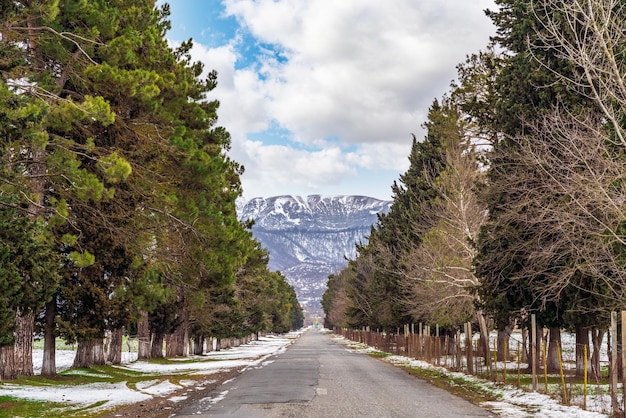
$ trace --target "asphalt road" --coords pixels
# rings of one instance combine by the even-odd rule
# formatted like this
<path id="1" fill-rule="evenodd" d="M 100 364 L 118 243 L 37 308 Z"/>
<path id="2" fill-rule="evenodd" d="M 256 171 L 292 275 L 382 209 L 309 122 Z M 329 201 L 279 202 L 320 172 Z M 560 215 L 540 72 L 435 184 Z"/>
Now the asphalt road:
<path id="1" fill-rule="evenodd" d="M 309 330 L 283 353 L 271 358 L 260 367 L 247 370 L 235 379 L 219 387 L 206 398 L 178 412 L 175 417 L 205 417 L 219 415 L 231 417 L 466 417 L 487 417 L 494 416 L 490 412 L 410 375 L 402 369 L 360 353 L 348 349 L 336 343 L 328 336 L 315 330 Z"/>

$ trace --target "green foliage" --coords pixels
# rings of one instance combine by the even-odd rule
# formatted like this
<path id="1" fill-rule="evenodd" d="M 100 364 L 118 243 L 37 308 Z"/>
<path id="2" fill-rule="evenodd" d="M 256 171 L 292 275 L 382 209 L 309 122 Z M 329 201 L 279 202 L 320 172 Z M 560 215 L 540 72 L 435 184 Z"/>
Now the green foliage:
<path id="1" fill-rule="evenodd" d="M 86 251 L 82 253 L 75 251 L 69 252 L 69 259 L 74 263 L 76 267 L 81 268 L 89 267 L 95 263 L 95 256 Z M 68 234 L 65 234 L 64 237 L 68 237 Z"/>
<path id="2" fill-rule="evenodd" d="M 37 311 L 47 302 L 55 291 L 59 280 L 60 256 L 54 250 L 54 242 L 44 222 L 39 218 L 33 216 L 26 198 L 30 194 L 29 182 L 24 175 L 26 167 L 15 151 L 24 137 L 32 140 L 38 148 L 44 146 L 46 137 L 44 133 L 38 134 L 37 130 L 46 111 L 46 106 L 39 101 L 15 94 L 9 90 L 4 82 L 0 82 L 0 158 L 3 162 L 0 166 L 0 346 L 8 345 L 13 343 L 14 320 L 16 312 Z"/>
<path id="3" fill-rule="evenodd" d="M 60 102 L 58 106 L 53 107 L 51 111 L 47 116 L 47 124 L 51 130 L 61 133 L 70 133 L 77 123 L 87 124 L 96 123 L 106 126 L 113 124 L 115 120 L 115 113 L 111 111 L 109 103 L 102 97 L 92 97 L 87 94 L 82 102 L 76 103 L 69 99 L 65 101 Z"/>
<path id="4" fill-rule="evenodd" d="M 59 278 L 58 272 L 60 265 L 60 258 L 53 250 L 51 243 L 42 224 L 27 217 L 26 213 L 14 206 L 15 200 L 11 198 L 4 200 L 0 194 L 0 346 L 8 345 L 13 343 L 13 320 L 18 309 L 22 311 L 41 309 L 55 291 Z"/>
<path id="5" fill-rule="evenodd" d="M 489 210 L 489 218 L 478 239 L 478 254 L 475 260 L 475 268 L 482 281 L 476 290 L 483 308 L 493 315 L 499 327 L 506 327 L 513 319 L 526 320 L 529 313 L 537 313 L 541 325 L 562 327 L 578 323 L 591 324 L 594 314 L 584 314 L 592 304 L 598 307 L 603 304 L 601 294 L 609 294 L 592 284 L 597 280 L 591 277 L 579 278 L 568 273 L 576 270 L 576 264 L 601 261 L 582 260 L 587 257 L 569 257 L 564 246 L 552 260 L 538 262 L 543 249 L 554 249 L 563 238 L 577 248 L 571 250 L 578 254 L 585 246 L 573 226 L 564 227 L 558 213 L 576 213 L 569 198 L 565 198 L 560 187 L 549 190 L 549 183 L 540 179 L 540 174 L 554 170 L 552 178 L 559 178 L 559 167 L 534 166 L 520 160 L 519 156 L 523 148 L 534 142 L 555 141 L 560 128 L 555 126 L 535 130 L 531 127 L 556 109 L 563 115 L 578 115 L 581 109 L 594 109 L 583 86 L 570 84 L 577 69 L 575 63 L 565 60 L 556 48 L 546 46 L 541 42 L 542 22 L 554 18 L 558 21 L 563 13 L 558 3 L 536 3 L 518 0 L 499 0 L 499 10 L 488 13 L 498 28 L 498 35 L 495 39 L 507 54 L 500 62 L 490 95 L 491 116 L 468 107 L 484 129 L 498 134 L 489 158 L 488 180 L 481 195 Z M 572 288 L 565 291 L 555 291 L 546 297 L 544 291 L 558 275 L 566 277 Z M 563 23 L 563 36 L 579 36 L 571 32 L 572 28 Z M 544 216 L 546 208 L 551 208 L 553 224 Z M 558 153 L 556 144 L 543 148 L 550 153 Z M 583 310 L 574 314 L 577 305 Z M 573 119 L 569 127 L 577 125 Z M 588 243 L 594 234 L 588 234 Z"/>
<path id="6" fill-rule="evenodd" d="M 57 203 L 54 206 L 54 211 L 48 220 L 48 225 L 50 229 L 54 229 L 64 224 L 66 220 L 69 215 L 69 208 L 66 200 L 62 199 L 58 202 L 54 199 L 50 199 L 51 204 Z M 65 234 L 60 241 L 63 243 Z"/>
<path id="7" fill-rule="evenodd" d="M 179 326 L 192 326 L 194 333 L 230 336 L 262 330 L 285 330 L 302 324 L 302 314 L 294 292 L 279 273 L 268 272 L 266 255 L 259 255 L 251 235 L 237 219 L 234 200 L 242 194 L 239 176 L 244 169 L 225 155 L 231 140 L 226 129 L 216 126 L 218 103 L 206 99 L 217 83 L 214 70 L 202 81 L 203 65 L 190 60 L 191 40 L 172 51 L 164 37 L 169 25 L 167 4 L 157 10 L 152 0 L 134 0 L 126 2 L 56 0 L 44 4 L 20 2 L 0 6 L 2 41 L 0 52 L 0 72 L 3 82 L 0 89 L 0 157 L 6 161 L 0 180 L 0 199 L 26 197 L 25 201 L 11 200 L 8 206 L 17 212 L 5 222 L 27 221 L 14 247 L 2 247 L 3 260 L 22 260 L 18 244 L 38 250 L 31 254 L 33 262 L 13 263 L 13 267 L 3 267 L 0 285 L 0 332 L 9 336 L 16 304 L 39 311 L 54 293 L 58 300 L 58 330 L 66 340 L 79 343 L 101 338 L 107 329 L 129 325 L 140 317 L 140 312 L 149 312 L 152 332 L 172 332 Z M 29 82 L 28 88 L 11 91 L 4 82 L 9 79 Z M 28 222 L 37 232 L 33 242 L 29 241 Z M 38 26 L 30 31 L 17 29 L 32 21 Z M 22 48 L 33 36 L 37 39 L 32 48 Z M 236 275 L 247 264 L 250 273 Z M 43 289 L 35 288 L 37 283 L 48 285 Z M 25 287 L 24 277 L 32 278 Z"/>
<path id="8" fill-rule="evenodd" d="M 114 152 L 109 155 L 99 159 L 99 163 L 104 173 L 106 181 L 110 183 L 119 183 L 127 180 L 132 171 L 132 167 L 128 161 L 118 156 L 118 152 Z"/>

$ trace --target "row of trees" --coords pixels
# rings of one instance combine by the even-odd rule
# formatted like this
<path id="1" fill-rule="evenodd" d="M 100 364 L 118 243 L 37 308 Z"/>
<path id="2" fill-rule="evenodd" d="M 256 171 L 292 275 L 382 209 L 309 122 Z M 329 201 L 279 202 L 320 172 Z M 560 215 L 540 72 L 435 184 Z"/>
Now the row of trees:
<path id="1" fill-rule="evenodd" d="M 105 362 L 103 344 L 105 333 L 113 333 L 109 361 L 119 361 L 122 335 L 130 330 L 140 336 L 140 358 L 162 356 L 163 341 L 167 339 L 167 355 L 183 354 L 191 338 L 200 351 L 205 337 L 235 337 L 262 331 L 285 331 L 302 324 L 302 313 L 294 292 L 280 273 L 267 270 L 268 255 L 236 216 L 235 199 L 241 195 L 240 176 L 244 169 L 225 155 L 231 143 L 227 130 L 216 125 L 218 103 L 207 96 L 216 85 L 215 71 L 202 80 L 203 66 L 190 58 L 191 39 L 173 50 L 165 41 L 169 11 L 168 4 L 156 9 L 154 0 L 55 0 L 25 0 L 0 3 L 0 240 L 0 380 L 33 373 L 32 344 L 34 332 L 46 336 L 42 375 L 55 374 L 54 340 L 58 335 L 79 346 L 74 366 L 84 367 Z"/>
<path id="2" fill-rule="evenodd" d="M 458 79 L 444 99 L 435 101 L 430 108 L 424 141 L 413 141 L 409 169 L 393 187 L 393 204 L 390 213 L 381 216 L 371 232 L 368 244 L 358 247 L 358 256 L 341 272 L 331 277 L 322 301 L 329 326 L 379 328 L 394 331 L 407 323 L 425 322 L 456 330 L 463 323 L 473 319 L 486 339 L 490 321 L 504 339 L 515 324 L 527 326 L 530 314 L 537 314 L 538 326 L 550 329 L 549 367 L 553 367 L 561 328 L 577 331 L 577 372 L 582 373 L 583 347 L 589 344 L 589 330 L 597 344 L 608 327 L 610 311 L 622 309 L 626 300 L 626 222 L 626 159 L 626 56 L 626 3 L 620 0 L 561 1 L 555 0 L 498 0 L 498 10 L 487 12 L 498 29 L 488 48 L 458 66 Z"/>

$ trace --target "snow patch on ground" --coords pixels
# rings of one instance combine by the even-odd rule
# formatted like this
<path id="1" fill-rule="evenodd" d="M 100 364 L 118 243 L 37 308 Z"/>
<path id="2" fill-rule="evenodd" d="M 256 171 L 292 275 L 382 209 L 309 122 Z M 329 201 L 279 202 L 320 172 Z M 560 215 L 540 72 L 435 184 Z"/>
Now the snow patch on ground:
<path id="1" fill-rule="evenodd" d="M 155 380 L 154 381 L 142 382 L 137 383 L 136 387 L 140 392 L 155 396 L 162 396 L 176 391 L 182 387 L 174 384 L 167 380 L 161 381 Z"/>
<path id="2" fill-rule="evenodd" d="M 548 395 L 534 392 L 527 392 L 515 387 L 482 379 L 468 374 L 450 371 L 442 367 L 435 366 L 426 362 L 402 356 L 390 355 L 381 359 L 394 365 L 415 367 L 423 369 L 434 370 L 443 375 L 461 379 L 483 388 L 486 392 L 493 393 L 500 401 L 486 402 L 481 405 L 505 418 L 529 418 L 538 416 L 552 418 L 606 418 L 608 415 L 598 412 L 586 411 L 577 406 L 566 406 Z M 348 340 L 343 337 L 334 334 L 333 338 L 357 351 L 366 352 L 378 352 L 373 348 Z"/>
<path id="3" fill-rule="evenodd" d="M 218 352 L 210 352 L 201 356 L 190 356 L 172 364 L 157 364 L 137 360 L 137 352 L 124 352 L 120 369 L 145 373 L 153 377 L 135 384 L 125 382 L 111 383 L 98 383 L 79 385 L 60 385 L 38 386 L 0 383 L 0 395 L 42 401 L 60 403 L 72 408 L 86 407 L 99 404 L 89 411 L 99 411 L 133 403 L 145 401 L 152 398 L 165 396 L 185 387 L 204 387 L 194 380 L 182 380 L 176 385 L 166 378 L 159 378 L 159 376 L 187 374 L 194 375 L 204 375 L 232 369 L 243 366 L 248 367 L 255 366 L 267 361 L 269 357 L 283 352 L 305 330 L 301 331 L 278 336 L 268 336 L 239 347 L 226 349 Z M 56 365 L 59 372 L 66 371 L 71 368 L 76 352 L 71 350 L 56 350 Z M 33 362 L 36 375 L 40 373 L 43 356 L 43 350 L 33 350 Z M 101 375 L 84 371 L 75 370 L 68 373 L 90 376 L 106 377 Z M 169 401 L 179 402 L 187 398 L 186 396 L 170 396 Z M 225 396 L 224 392 L 211 402 L 216 402 Z"/>
<path id="4" fill-rule="evenodd" d="M 217 372 L 243 366 L 247 366 L 251 364 L 251 360 L 231 360 L 209 361 L 205 358 L 193 362 L 189 362 L 178 364 L 158 364 L 145 361 L 138 361 L 125 366 L 123 368 L 139 372 L 158 375 L 169 374 L 192 374 L 196 375 L 216 373 Z"/>
<path id="5" fill-rule="evenodd" d="M 284 352 L 300 333 L 286 335 L 263 337 L 259 340 L 243 346 L 186 358 L 178 364 L 154 364 L 136 360 L 136 353 L 124 353 L 122 369 L 145 372 L 155 375 L 143 382 L 128 386 L 127 382 L 111 383 L 98 383 L 75 386 L 62 385 L 48 386 L 31 386 L 6 383 L 0 384 L 0 395 L 66 404 L 73 407 L 84 407 L 98 403 L 103 404 L 89 411 L 109 409 L 121 405 L 130 404 L 147 400 L 156 396 L 165 396 L 182 388 L 195 386 L 198 382 L 191 380 L 182 380 L 178 385 L 165 378 L 159 379 L 158 375 L 167 375 L 188 373 L 195 374 L 207 374 L 241 366 L 251 367 L 260 366 L 271 361 L 268 357 Z M 389 356 L 384 360 L 397 365 L 408 365 L 436 370 L 449 375 L 456 375 L 476 385 L 483 385 L 485 389 L 497 396 L 499 401 L 483 403 L 485 407 L 507 418 L 524 418 L 538 416 L 553 418 L 599 418 L 608 416 L 598 412 L 585 411 L 578 407 L 561 405 L 558 401 L 544 394 L 523 391 L 512 386 L 491 382 L 468 375 L 449 371 L 445 368 L 433 366 L 428 363 L 401 356 Z M 71 368 L 75 352 L 67 350 L 57 350 L 57 365 L 61 371 Z M 341 337 L 335 336 L 336 340 L 363 352 L 375 350 L 363 345 L 358 345 Z M 227 394 L 226 390 L 214 398 L 206 398 L 206 402 L 217 403 Z M 174 403 L 184 400 L 186 396 L 172 396 L 168 399 Z M 41 360 L 37 370 L 41 369 Z"/>
<path id="6" fill-rule="evenodd" d="M 175 403 L 183 401 L 189 398 L 187 397 L 189 396 L 173 396 L 167 399 L 171 400 L 170 401 Z"/>
<path id="7" fill-rule="evenodd" d="M 18 398 L 24 398 L 33 400 L 69 404 L 80 407 L 92 405 L 99 402 L 105 402 L 105 404 L 98 408 L 109 408 L 121 405 L 144 401 L 152 397 L 151 395 L 143 393 L 133 390 L 127 386 L 126 382 L 121 382 L 117 383 L 96 383 L 77 386 L 60 385 L 40 387 L 21 385 L 7 384 L 7 383 L 0 385 L 0 395 L 10 396 Z"/>

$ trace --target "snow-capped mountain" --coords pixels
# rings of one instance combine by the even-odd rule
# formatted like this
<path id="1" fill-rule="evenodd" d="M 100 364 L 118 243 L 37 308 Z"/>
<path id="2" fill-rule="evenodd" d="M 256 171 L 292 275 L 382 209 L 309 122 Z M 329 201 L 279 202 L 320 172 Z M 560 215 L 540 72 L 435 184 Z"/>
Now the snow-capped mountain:
<path id="1" fill-rule="evenodd" d="M 281 196 L 266 198 L 256 198 L 238 205 L 238 215 L 241 220 L 251 219 L 255 221 L 252 231 L 254 236 L 270 253 L 269 269 L 280 271 L 294 287 L 301 303 L 308 313 L 314 315 L 321 313 L 320 299 L 325 289 L 328 276 L 339 271 L 347 265 L 347 259 L 353 259 L 356 255 L 356 243 L 365 244 L 371 231 L 371 226 L 377 222 L 377 214 L 388 212 L 391 202 L 363 196 L 331 196 L 311 195 L 306 197 L 294 196 Z"/>

